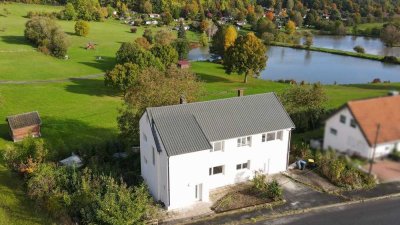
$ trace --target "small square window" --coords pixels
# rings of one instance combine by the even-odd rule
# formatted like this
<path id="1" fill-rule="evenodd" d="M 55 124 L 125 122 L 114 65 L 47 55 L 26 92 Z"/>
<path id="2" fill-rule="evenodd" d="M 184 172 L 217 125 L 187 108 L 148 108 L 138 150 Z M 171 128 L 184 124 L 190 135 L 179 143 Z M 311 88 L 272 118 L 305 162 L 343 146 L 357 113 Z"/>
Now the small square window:
<path id="1" fill-rule="evenodd" d="M 223 166 L 218 166 L 210 168 L 209 169 L 209 175 L 212 176 L 210 175 L 222 174 L 223 172 Z"/>
<path id="2" fill-rule="evenodd" d="M 237 170 L 240 170 L 242 168 L 242 164 L 237 164 L 236 167 Z"/>
<path id="3" fill-rule="evenodd" d="M 355 120 L 353 119 L 351 119 L 350 122 L 350 126 L 354 128 L 358 127 L 357 126 L 357 124 Z"/>
<path id="4" fill-rule="evenodd" d="M 337 135 L 337 130 L 333 128 L 330 128 L 330 133 L 334 135 Z"/>
<path id="5" fill-rule="evenodd" d="M 264 134 L 262 134 L 262 142 L 265 142 L 266 140 L 266 135 Z"/>
<path id="6" fill-rule="evenodd" d="M 277 134 L 277 138 L 275 139 L 283 140 L 283 131 L 278 131 Z"/>
<path id="7" fill-rule="evenodd" d="M 248 167 L 248 163 L 243 163 L 242 166 L 243 169 L 247 169 Z"/>
<path id="8" fill-rule="evenodd" d="M 247 141 L 246 145 L 251 146 L 251 137 L 249 136 L 247 137 Z"/>

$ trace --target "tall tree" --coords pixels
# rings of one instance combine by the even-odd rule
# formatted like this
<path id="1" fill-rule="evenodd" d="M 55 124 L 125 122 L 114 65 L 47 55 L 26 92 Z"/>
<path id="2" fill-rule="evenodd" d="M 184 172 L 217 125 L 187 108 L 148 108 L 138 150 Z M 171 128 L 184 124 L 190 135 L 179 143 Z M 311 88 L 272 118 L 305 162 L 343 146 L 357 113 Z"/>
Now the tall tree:
<path id="1" fill-rule="evenodd" d="M 381 34 L 381 36 L 380 36 L 383 42 L 388 46 L 400 45 L 400 26 L 398 27 L 392 24 L 388 24 L 382 29 Z"/>
<path id="2" fill-rule="evenodd" d="M 152 47 L 151 51 L 154 56 L 160 59 L 160 60 L 165 66 L 167 68 L 176 63 L 177 63 L 178 59 L 178 53 L 175 48 L 174 48 L 170 45 L 165 45 L 157 44 L 153 47 Z"/>
<path id="3" fill-rule="evenodd" d="M 267 58 L 266 53 L 266 48 L 262 41 L 255 36 L 254 33 L 251 32 L 243 36 L 239 36 L 236 40 L 233 46 L 229 47 L 225 56 L 224 61 L 224 66 L 227 73 L 237 72 L 239 74 L 245 74 L 244 83 L 247 83 L 247 79 L 249 75 L 259 75 L 262 70 L 266 67 Z"/>
<path id="4" fill-rule="evenodd" d="M 237 37 L 237 32 L 235 27 L 233 26 L 228 26 L 225 32 L 224 39 L 224 49 L 225 51 L 231 46 L 234 44 Z"/>
<path id="5" fill-rule="evenodd" d="M 293 34 L 294 33 L 296 29 L 296 25 L 293 21 L 289 20 L 287 23 L 285 29 L 286 27 L 286 31 L 290 34 Z"/>
<path id="6" fill-rule="evenodd" d="M 201 85 L 196 76 L 188 70 L 181 70 L 175 67 L 171 67 L 164 72 L 154 68 L 148 68 L 138 74 L 135 85 L 128 89 L 124 98 L 125 106 L 118 118 L 118 124 L 121 132 L 121 136 L 129 143 L 137 143 L 139 136 L 139 121 L 142 114 L 147 107 L 152 107 L 178 104 L 180 95 L 184 95 L 189 102 L 195 102 L 201 93 Z"/>
<path id="7" fill-rule="evenodd" d="M 117 51 L 116 56 L 117 63 L 122 64 L 129 62 L 136 64 L 142 69 L 144 68 L 155 67 L 161 70 L 165 69 L 164 68 L 164 66 L 160 61 L 160 60 L 153 55 L 150 51 L 146 50 L 139 45 L 139 44 L 134 42 L 132 43 L 126 43 L 126 42 L 122 44 L 119 50 Z"/>
<path id="8" fill-rule="evenodd" d="M 178 29 L 178 38 L 186 38 L 186 32 L 184 23 L 181 21 Z"/>
<path id="9" fill-rule="evenodd" d="M 121 64 L 117 64 L 112 70 L 106 72 L 105 77 L 105 85 L 108 86 L 112 86 L 117 88 L 125 93 L 128 88 L 134 85 L 137 77 L 140 72 L 138 65 L 134 64 L 128 62 L 128 63 Z"/>

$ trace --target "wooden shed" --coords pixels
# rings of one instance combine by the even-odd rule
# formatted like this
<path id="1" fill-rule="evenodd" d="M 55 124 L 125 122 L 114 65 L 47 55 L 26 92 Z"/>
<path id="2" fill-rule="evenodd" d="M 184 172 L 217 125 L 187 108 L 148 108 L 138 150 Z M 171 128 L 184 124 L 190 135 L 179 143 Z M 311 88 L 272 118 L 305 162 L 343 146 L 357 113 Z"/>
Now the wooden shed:
<path id="1" fill-rule="evenodd" d="M 33 111 L 35 112 L 31 112 L 15 115 L 9 116 L 5 119 L 8 123 L 10 131 L 10 134 L 14 142 L 20 141 L 29 136 L 36 137 L 40 137 L 41 135 L 41 122 L 42 124 L 38 111 Z"/>
<path id="2" fill-rule="evenodd" d="M 180 60 L 177 65 L 178 65 L 178 68 L 185 69 L 189 68 L 190 66 L 190 62 L 187 60 Z"/>

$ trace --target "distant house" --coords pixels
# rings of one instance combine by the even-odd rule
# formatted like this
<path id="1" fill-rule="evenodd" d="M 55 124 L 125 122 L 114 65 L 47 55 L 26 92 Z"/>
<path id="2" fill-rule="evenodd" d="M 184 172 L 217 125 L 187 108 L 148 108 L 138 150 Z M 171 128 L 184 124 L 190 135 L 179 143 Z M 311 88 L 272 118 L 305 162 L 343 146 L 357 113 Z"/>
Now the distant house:
<path id="1" fill-rule="evenodd" d="M 202 102 L 188 103 L 181 97 L 181 104 L 168 106 L 147 108 L 140 120 L 140 142 L 141 174 L 155 200 L 163 202 L 167 209 L 174 209 L 187 207 L 197 202 L 209 202 L 209 191 L 216 188 L 250 180 L 256 172 L 267 174 L 275 174 L 287 170 L 291 134 L 294 124 L 275 94 L 271 93 L 243 96 L 243 90 L 238 90 L 238 97 Z"/>
<path id="2" fill-rule="evenodd" d="M 149 14 L 149 17 L 152 18 L 160 18 L 160 14 Z"/>
<path id="3" fill-rule="evenodd" d="M 187 60 L 179 60 L 177 64 L 178 68 L 185 69 L 190 68 L 190 62 Z"/>
<path id="4" fill-rule="evenodd" d="M 326 121 L 325 127 L 323 148 L 328 149 L 330 148 L 351 155 L 358 155 L 365 158 L 372 158 L 374 146 L 376 142 L 376 157 L 382 157 L 388 155 L 394 150 L 400 151 L 400 95 L 381 97 L 363 100 L 350 101 L 342 107 Z M 378 133 L 378 123 L 381 126 Z"/>
<path id="5" fill-rule="evenodd" d="M 29 136 L 36 137 L 40 137 L 41 135 L 41 125 L 42 121 L 41 120 L 38 111 L 33 111 L 35 112 L 31 112 L 15 115 L 9 116 L 5 119 L 8 123 L 10 131 L 10 134 L 14 142 L 20 141 Z"/>
<path id="6" fill-rule="evenodd" d="M 149 25 L 157 25 L 158 23 L 158 21 L 154 20 L 149 20 L 144 22 L 146 23 L 144 24 Z"/>

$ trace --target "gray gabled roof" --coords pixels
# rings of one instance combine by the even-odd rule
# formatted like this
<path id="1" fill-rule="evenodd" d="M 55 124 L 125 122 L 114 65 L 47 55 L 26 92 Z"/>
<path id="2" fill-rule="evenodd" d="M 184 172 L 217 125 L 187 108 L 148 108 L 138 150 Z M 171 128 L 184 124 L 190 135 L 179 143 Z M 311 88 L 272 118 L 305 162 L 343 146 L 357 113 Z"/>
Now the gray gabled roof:
<path id="1" fill-rule="evenodd" d="M 166 151 L 169 156 L 178 155 L 203 150 L 212 149 L 211 142 L 267 132 L 277 130 L 293 128 L 295 127 L 291 119 L 274 93 L 267 93 L 254 95 L 217 100 L 176 105 L 160 107 L 152 107 L 147 109 L 150 119 L 154 124 L 160 136 L 161 141 L 164 146 Z"/>

